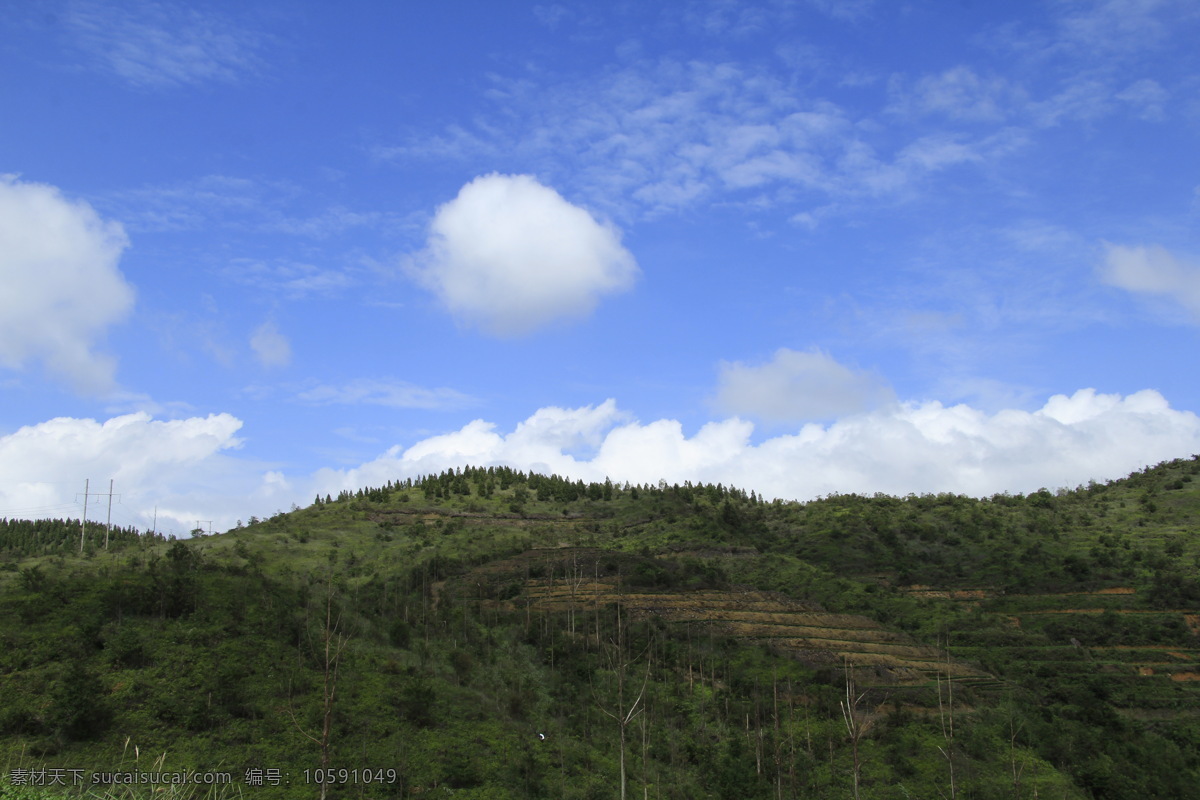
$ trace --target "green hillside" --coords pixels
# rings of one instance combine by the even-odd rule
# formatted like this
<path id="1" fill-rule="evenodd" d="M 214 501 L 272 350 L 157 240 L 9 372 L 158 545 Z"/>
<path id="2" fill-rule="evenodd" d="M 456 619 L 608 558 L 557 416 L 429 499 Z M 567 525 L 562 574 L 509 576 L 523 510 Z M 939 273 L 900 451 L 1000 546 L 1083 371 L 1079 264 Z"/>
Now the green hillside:
<path id="1" fill-rule="evenodd" d="M 327 498 L 217 536 L 170 542 L 125 531 L 80 541 L 78 521 L 0 521 L 0 735 L 9 797 L 311 797 L 612 798 L 624 796 L 675 798 L 1199 798 L 1200 785 L 1200 459 L 1192 457 L 1081 489 L 979 500 L 958 496 L 833 496 L 806 503 L 765 502 L 754 493 L 722 486 L 587 484 L 500 468 L 468 469 Z M 90 782 L 183 771 L 228 773 L 227 785 L 103 785 Z"/>

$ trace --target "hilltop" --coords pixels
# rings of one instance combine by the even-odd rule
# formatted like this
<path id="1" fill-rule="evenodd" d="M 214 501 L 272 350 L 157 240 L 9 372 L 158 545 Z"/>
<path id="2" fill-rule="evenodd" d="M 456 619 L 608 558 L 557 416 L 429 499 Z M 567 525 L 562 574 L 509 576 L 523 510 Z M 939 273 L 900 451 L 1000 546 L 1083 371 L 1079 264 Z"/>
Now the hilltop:
<path id="1" fill-rule="evenodd" d="M 249 797 L 318 795 L 319 767 L 383 771 L 332 776 L 330 797 L 419 797 L 449 790 L 459 797 L 618 797 L 623 771 L 628 792 L 660 797 L 944 797 L 1200 798 L 1200 460 L 1194 456 L 1079 489 L 993 497 L 836 495 L 805 503 L 765 502 L 753 492 L 725 486 L 591 484 L 500 468 L 466 469 L 349 492 L 215 536 L 172 542 L 123 530 L 80 547 L 78 523 L 0 521 L 0 740 L 10 768 L 229 770 Z"/>

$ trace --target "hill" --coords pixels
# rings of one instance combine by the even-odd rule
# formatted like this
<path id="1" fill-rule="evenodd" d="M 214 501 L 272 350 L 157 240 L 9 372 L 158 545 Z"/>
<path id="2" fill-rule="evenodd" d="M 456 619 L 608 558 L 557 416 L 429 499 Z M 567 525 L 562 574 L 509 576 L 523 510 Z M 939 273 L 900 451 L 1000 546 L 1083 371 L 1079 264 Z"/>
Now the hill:
<path id="1" fill-rule="evenodd" d="M 227 772 L 226 786 L 173 786 L 172 796 L 335 797 L 755 797 L 1200 798 L 1200 460 L 1195 456 L 1075 490 L 975 499 L 958 496 L 832 496 L 806 503 L 765 502 L 754 493 L 724 486 L 592 484 L 498 468 L 460 470 L 330 497 L 217 536 L 170 542 L 129 532 L 79 543 L 77 522 L 0 522 L 0 738 L 11 783 L 63 778 L 61 787 L 0 788 L 32 796 L 151 796 L 153 788 L 90 784 L 138 772 Z"/>

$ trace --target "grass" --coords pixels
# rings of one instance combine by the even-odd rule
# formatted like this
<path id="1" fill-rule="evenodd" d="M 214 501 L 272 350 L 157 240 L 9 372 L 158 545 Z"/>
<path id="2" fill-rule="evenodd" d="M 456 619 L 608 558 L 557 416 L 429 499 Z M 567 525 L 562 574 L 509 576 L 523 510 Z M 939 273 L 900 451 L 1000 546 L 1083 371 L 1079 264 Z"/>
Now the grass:
<path id="1" fill-rule="evenodd" d="M 206 785 L 198 783 L 179 783 L 178 773 L 164 768 L 166 752 L 150 763 L 141 763 L 136 749 L 132 763 L 127 759 L 129 743 L 127 738 L 125 750 L 116 767 L 105 768 L 103 772 L 121 774 L 130 778 L 131 783 L 102 785 L 94 783 L 103 774 L 84 770 L 55 769 L 44 764 L 31 765 L 23 758 L 18 759 L 19 766 L 9 766 L 0 777 L 0 800 L 75 800 L 80 797 L 92 800 L 228 800 L 245 797 L 239 775 L 216 769 L 230 775 L 231 781 Z M 160 783 L 140 783 L 155 774 L 163 777 Z"/>

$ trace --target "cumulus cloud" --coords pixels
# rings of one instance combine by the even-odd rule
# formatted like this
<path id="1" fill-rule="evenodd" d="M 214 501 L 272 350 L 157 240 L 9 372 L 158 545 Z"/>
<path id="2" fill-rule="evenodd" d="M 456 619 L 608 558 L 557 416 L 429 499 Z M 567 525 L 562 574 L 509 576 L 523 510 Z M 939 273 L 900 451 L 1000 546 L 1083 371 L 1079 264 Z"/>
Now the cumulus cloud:
<path id="1" fill-rule="evenodd" d="M 457 197 L 439 208 L 431 225 L 426 249 L 414 259 L 413 272 L 419 282 L 434 293 L 456 318 L 496 336 L 521 336 L 560 318 L 579 318 L 591 312 L 601 295 L 627 290 L 639 273 L 634 257 L 621 245 L 619 231 L 594 219 L 589 212 L 566 201 L 557 192 L 526 175 L 491 174 L 477 178 L 462 188 Z"/>
<path id="2" fill-rule="evenodd" d="M 108 488 L 103 481 L 113 479 L 115 491 L 122 496 L 114 507 L 114 522 L 149 527 L 156 505 L 159 520 L 166 528 L 175 527 L 181 533 L 192 528 L 197 519 L 214 519 L 216 510 L 246 502 L 246 495 L 259 479 L 250 465 L 221 454 L 242 444 L 236 436 L 243 422 L 228 414 L 162 421 L 143 412 L 119 416 L 100 423 L 93 419 L 61 418 L 22 428 L 0 439 L 0 515 L 31 517 L 79 517 L 82 513 L 82 494 L 86 477 L 91 479 L 93 492 Z"/>
<path id="3" fill-rule="evenodd" d="M 279 330 L 275 323 L 268 321 L 256 328 L 250 338 L 250 345 L 259 363 L 265 367 L 281 367 L 286 366 L 290 363 L 292 354 L 289 340 Z"/>
<path id="4" fill-rule="evenodd" d="M 541 409 L 507 432 L 479 418 L 450 433 L 429 437 L 408 447 L 396 446 L 354 469 L 323 469 L 308 475 L 290 475 L 226 452 L 238 447 L 241 421 L 227 414 L 160 422 L 141 412 L 100 422 L 62 417 L 0 437 L 0 516 L 79 516 L 84 477 L 103 490 L 103 478 L 113 478 L 121 502 L 114 506 L 114 521 L 147 527 L 156 506 L 161 530 L 190 531 L 197 519 L 212 520 L 214 530 L 226 530 L 242 519 L 309 502 L 315 493 L 331 494 L 467 465 L 498 465 L 592 481 L 655 483 L 709 482 L 750 488 L 769 498 L 807 500 L 830 493 L 894 494 L 952 492 L 984 497 L 1003 491 L 1025 492 L 1123 476 L 1144 465 L 1200 452 L 1200 419 L 1193 412 L 1174 410 L 1157 391 L 1145 390 L 1125 396 L 1086 390 L 1055 396 L 1034 412 L 1009 409 L 990 414 L 967 405 L 945 406 L 938 402 L 894 404 L 870 412 L 846 416 L 828 425 L 809 423 L 795 432 L 753 442 L 754 424 L 737 418 L 710 422 L 689 435 L 677 420 L 635 421 L 612 400 L 593 406 Z"/>
<path id="5" fill-rule="evenodd" d="M 492 423 L 476 420 L 457 432 L 429 438 L 405 450 L 402 459 L 415 465 L 424 465 L 423 471 L 441 470 L 447 453 L 459 457 L 475 456 L 491 462 L 499 452 L 502 458 L 527 465 L 527 469 L 552 472 L 576 461 L 570 452 L 581 449 L 594 450 L 603 444 L 606 430 L 627 417 L 611 399 L 595 407 L 589 406 L 573 409 L 550 407 L 540 409 L 523 422 L 519 423 L 510 435 L 497 434 Z"/>
<path id="6" fill-rule="evenodd" d="M 68 200 L 53 186 L 18 181 L 14 176 L 0 176 L 0 276 L 5 288 L 0 294 L 0 366 L 18 370 L 31 360 L 41 362 L 51 373 L 70 382 L 78 391 L 96 393 L 113 388 L 116 361 L 92 349 L 109 326 L 125 318 L 134 304 L 134 293 L 117 266 L 128 241 L 120 224 L 101 219 L 87 203 Z"/>
<path id="7" fill-rule="evenodd" d="M 552 407 L 541 408 L 506 434 L 497 432 L 495 424 L 481 419 L 474 420 L 456 431 L 427 438 L 407 448 L 393 447 L 377 459 L 350 470 L 323 470 L 314 475 L 319 491 L 335 493 L 350 486 L 373 485 L 398 477 L 411 477 L 438 472 L 452 466 L 508 464 L 526 470 L 565 474 L 588 462 L 578 460 L 572 453 L 581 451 L 596 454 L 612 434 L 613 426 L 629 419 L 628 415 L 618 409 L 615 401 L 610 399 L 599 405 L 568 409 Z"/>
<path id="8" fill-rule="evenodd" d="M 1115 245 L 1108 245 L 1104 264 L 1101 269 L 1101 277 L 1108 284 L 1139 294 L 1163 297 L 1182 306 L 1191 314 L 1194 320 L 1200 322 L 1200 263 L 1179 258 L 1163 247 L 1155 245 L 1131 247 Z"/>
<path id="9" fill-rule="evenodd" d="M 1038 411 L 1002 410 L 992 415 L 966 405 L 945 406 L 938 402 L 893 404 L 872 412 L 847 416 L 829 425 L 807 424 L 797 432 L 752 443 L 753 424 L 737 418 L 711 422 L 689 437 L 678 421 L 665 419 L 644 424 L 628 420 L 613 401 L 575 409 L 542 409 L 508 433 L 498 432 L 495 425 L 479 419 L 452 433 L 431 437 L 406 449 L 395 447 L 376 459 L 351 470 L 323 470 L 312 477 L 320 492 L 335 492 L 465 465 L 500 465 L 591 480 L 611 479 L 639 483 L 698 481 L 738 485 L 774 497 L 804 500 L 833 492 L 890 493 L 957 492 L 981 497 L 1004 491 L 1024 492 L 1122 476 L 1143 465 L 1200 452 L 1200 419 L 1194 413 L 1172 409 L 1158 391 L 1146 390 L 1122 397 L 1084 389 L 1069 396 L 1056 394 Z M 582 441 L 591 444 L 586 458 L 567 452 Z"/>
<path id="10" fill-rule="evenodd" d="M 853 370 L 839 363 L 827 354 L 815 349 L 804 353 L 781 347 L 769 362 L 755 366 L 734 362 L 721 362 L 716 405 L 722 412 L 748 416 L 770 422 L 792 422 L 831 418 L 864 411 L 894 399 L 893 393 L 880 378 L 868 372 Z"/>

